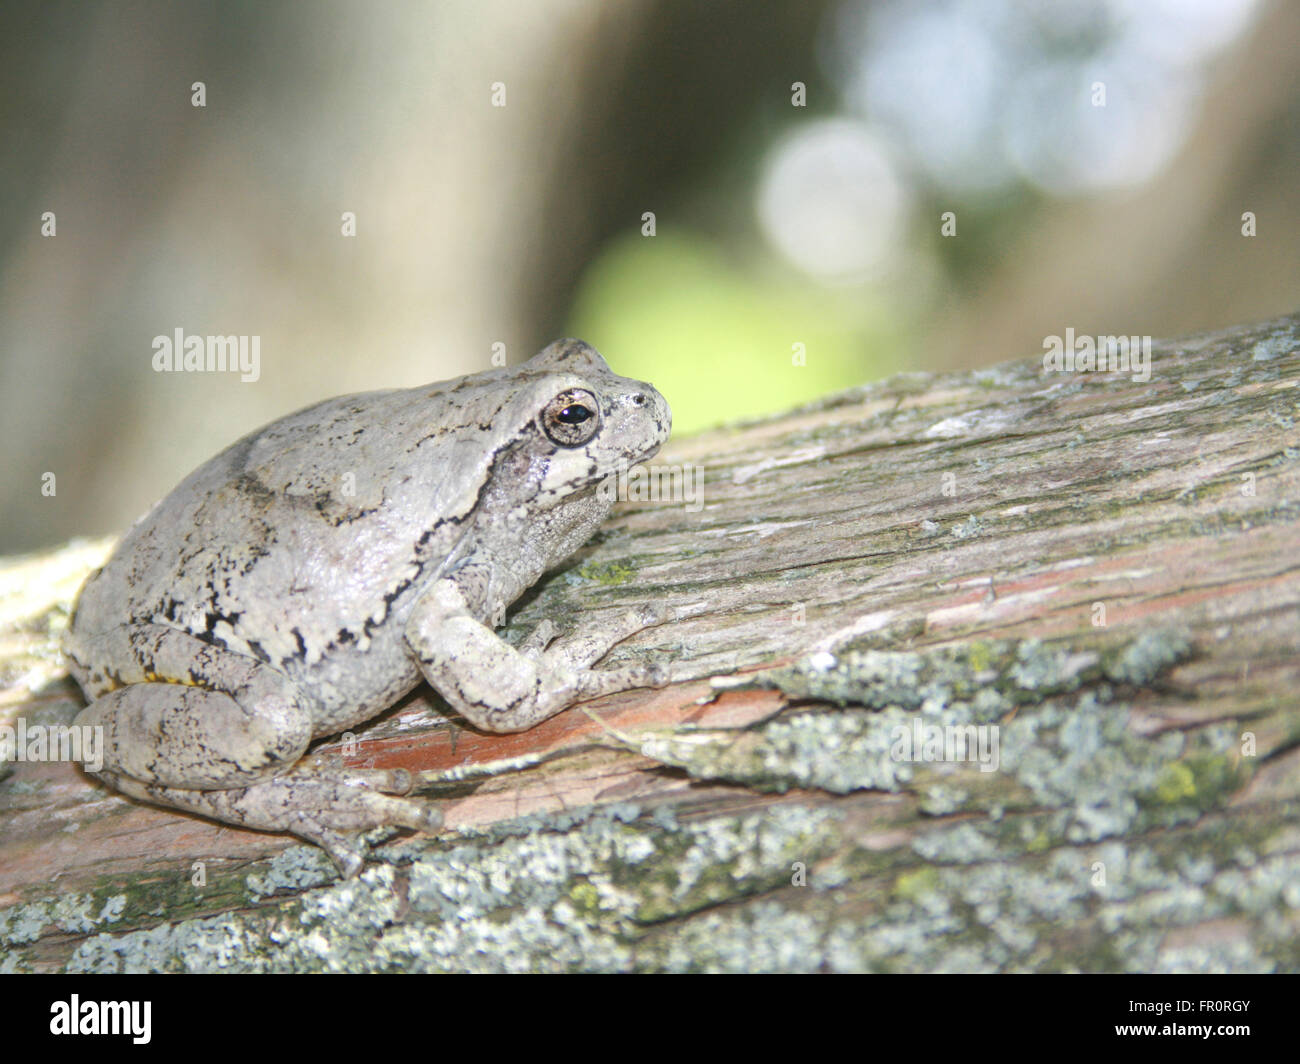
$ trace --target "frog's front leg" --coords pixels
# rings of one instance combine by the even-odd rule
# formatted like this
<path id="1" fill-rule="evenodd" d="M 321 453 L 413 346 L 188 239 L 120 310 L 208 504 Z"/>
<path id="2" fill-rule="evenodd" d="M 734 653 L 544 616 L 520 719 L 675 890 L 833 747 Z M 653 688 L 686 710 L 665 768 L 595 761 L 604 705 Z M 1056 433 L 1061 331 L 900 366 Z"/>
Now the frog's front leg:
<path id="1" fill-rule="evenodd" d="M 290 772 L 313 737 L 313 718 L 307 698 L 285 675 L 257 660 L 226 650 L 174 629 L 146 623 L 126 632 L 130 665 L 113 678 L 124 685 L 102 693 L 77 717 L 77 724 L 103 728 L 103 780 L 133 797 L 253 828 L 294 833 L 325 848 L 347 875 L 359 869 L 362 857 L 346 834 L 393 823 L 433 831 L 442 823 L 436 809 L 390 795 L 409 791 L 412 781 L 408 772 Z M 123 632 L 106 637 L 118 642 Z"/>
<path id="2" fill-rule="evenodd" d="M 453 577 L 436 581 L 415 604 L 407 624 L 406 638 L 428 681 L 471 723 L 486 731 L 501 733 L 526 730 L 579 701 L 637 687 L 661 686 L 668 677 L 660 666 L 634 666 L 599 671 L 589 667 L 614 645 L 638 631 L 664 622 L 669 616 L 664 610 L 631 611 L 599 633 L 569 636 L 546 648 L 554 629 L 546 623 L 518 649 L 512 647 L 474 616 Z"/>

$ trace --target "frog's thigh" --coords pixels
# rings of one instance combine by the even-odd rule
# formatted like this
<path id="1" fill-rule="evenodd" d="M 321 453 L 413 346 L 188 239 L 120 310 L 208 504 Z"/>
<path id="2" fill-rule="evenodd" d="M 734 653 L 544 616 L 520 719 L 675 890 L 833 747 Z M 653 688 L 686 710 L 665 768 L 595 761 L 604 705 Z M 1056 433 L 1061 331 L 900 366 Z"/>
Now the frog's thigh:
<path id="1" fill-rule="evenodd" d="M 147 624 L 129 633 L 133 666 L 120 670 L 127 684 L 97 698 L 77 717 L 77 724 L 103 728 L 104 770 L 150 784 L 201 790 L 244 786 L 276 775 L 299 759 L 312 737 L 313 722 L 306 699 L 286 677 L 260 662 L 204 642 L 182 632 Z"/>
<path id="2" fill-rule="evenodd" d="M 528 729 L 578 701 L 662 681 L 656 669 L 639 666 L 598 671 L 585 667 L 616 641 L 631 633 L 619 627 L 615 638 L 599 648 L 589 643 L 545 651 L 533 646 L 524 654 L 512 647 L 472 616 L 461 593 L 452 580 L 439 580 L 414 605 L 405 635 L 428 681 L 475 726 L 491 732 L 513 732 Z"/>

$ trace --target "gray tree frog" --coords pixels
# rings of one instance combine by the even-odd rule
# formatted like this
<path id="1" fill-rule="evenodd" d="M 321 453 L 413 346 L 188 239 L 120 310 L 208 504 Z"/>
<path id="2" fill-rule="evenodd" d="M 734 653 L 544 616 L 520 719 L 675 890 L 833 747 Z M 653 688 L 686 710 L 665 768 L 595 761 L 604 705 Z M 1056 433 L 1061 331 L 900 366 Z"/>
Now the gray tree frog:
<path id="1" fill-rule="evenodd" d="M 613 504 L 607 478 L 654 455 L 670 434 L 670 407 L 652 385 L 615 375 L 592 346 L 573 339 L 557 341 L 523 364 L 420 387 L 338 397 L 289 415 L 243 438 L 193 472 L 134 525 L 81 591 L 63 644 L 74 675 L 90 701 L 76 723 L 104 728 L 104 780 L 128 796 L 245 826 L 293 833 L 323 847 L 347 875 L 363 864 L 357 833 L 386 824 L 436 831 L 442 818 L 435 805 L 408 798 L 412 777 L 407 771 L 293 769 L 312 740 L 345 730 L 380 713 L 425 679 L 473 725 L 491 732 L 524 731 L 580 700 L 666 680 L 659 667 L 591 668 L 615 643 L 668 617 L 659 606 L 632 612 L 600 631 L 557 639 L 546 623 L 513 648 L 493 632 L 509 604 L 592 535 Z"/>

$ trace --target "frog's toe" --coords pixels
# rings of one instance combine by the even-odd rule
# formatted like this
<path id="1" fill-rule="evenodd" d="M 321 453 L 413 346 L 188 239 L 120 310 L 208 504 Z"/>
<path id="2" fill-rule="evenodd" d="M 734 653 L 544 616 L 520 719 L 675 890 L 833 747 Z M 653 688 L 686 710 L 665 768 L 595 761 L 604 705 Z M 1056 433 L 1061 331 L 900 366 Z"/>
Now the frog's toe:
<path id="1" fill-rule="evenodd" d="M 377 789 L 381 790 L 385 793 L 397 795 L 404 795 L 409 793 L 414 785 L 414 778 L 411 772 L 405 769 L 388 770 L 388 779 L 381 785 L 377 785 Z"/>
<path id="2" fill-rule="evenodd" d="M 348 785 L 367 789 L 390 795 L 404 795 L 409 793 L 414 785 L 414 776 L 407 769 L 352 769 L 343 768 L 326 770 L 322 775 L 339 781 Z"/>
<path id="3" fill-rule="evenodd" d="M 365 837 L 366 832 L 379 828 L 399 826 L 431 833 L 437 832 L 444 824 L 441 810 L 430 803 L 410 799 L 385 797 L 371 792 L 359 792 L 369 794 L 372 800 L 359 804 L 343 803 L 304 814 L 292 830 L 301 837 L 318 845 L 327 852 L 345 878 L 356 876 L 362 868 L 368 848 Z"/>
<path id="4" fill-rule="evenodd" d="M 440 808 L 430 803 L 419 803 L 421 807 L 423 822 L 419 827 L 420 830 L 430 833 L 436 833 L 444 826 L 445 818 Z"/>
<path id="5" fill-rule="evenodd" d="M 325 828 L 317 828 L 309 833 L 304 830 L 301 836 L 318 845 L 327 853 L 338 869 L 341 876 L 347 880 L 357 876 L 364 865 L 365 855 L 359 845 L 359 836 L 351 836 Z"/>
<path id="6" fill-rule="evenodd" d="M 312 810 L 311 816 L 327 826 L 339 830 L 363 830 L 391 825 L 401 826 L 423 831 L 438 830 L 442 825 L 442 815 L 439 809 L 426 801 L 387 794 L 366 786 L 360 786 L 345 780 L 332 793 L 330 802 Z M 409 773 L 406 773 L 405 789 L 410 790 Z"/>
<path id="7" fill-rule="evenodd" d="M 375 796 L 382 802 L 383 820 L 374 826 L 400 826 L 424 832 L 435 833 L 443 827 L 444 817 L 439 806 L 430 801 L 419 798 Z"/>

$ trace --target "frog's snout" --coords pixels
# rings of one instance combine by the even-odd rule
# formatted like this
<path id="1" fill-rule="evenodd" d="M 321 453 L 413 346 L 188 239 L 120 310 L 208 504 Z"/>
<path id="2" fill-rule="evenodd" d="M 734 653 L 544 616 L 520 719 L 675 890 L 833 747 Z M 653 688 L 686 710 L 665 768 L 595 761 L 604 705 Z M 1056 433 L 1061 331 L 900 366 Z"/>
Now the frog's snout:
<path id="1" fill-rule="evenodd" d="M 653 387 L 643 382 L 637 382 L 639 386 L 628 398 L 633 406 L 641 409 L 644 415 L 653 426 L 658 445 L 662 445 L 668 438 L 671 431 L 672 417 L 670 408 L 663 396 Z"/>

